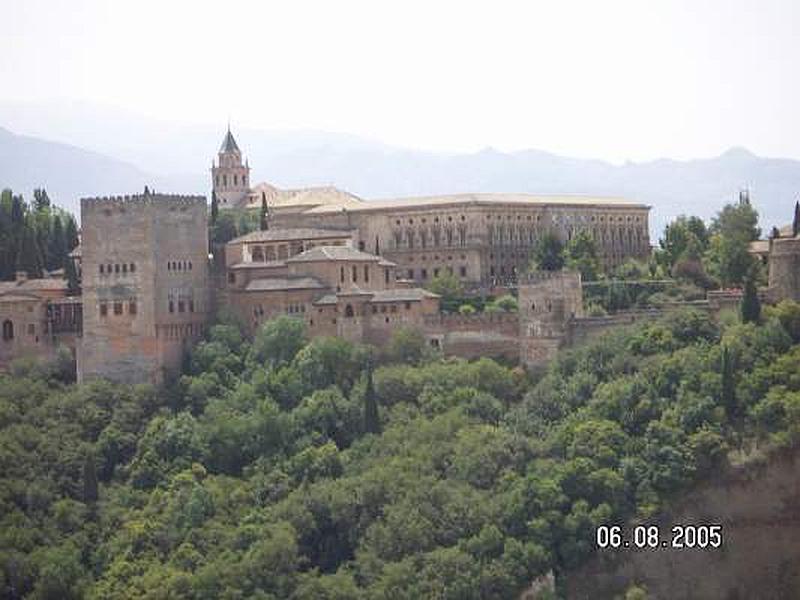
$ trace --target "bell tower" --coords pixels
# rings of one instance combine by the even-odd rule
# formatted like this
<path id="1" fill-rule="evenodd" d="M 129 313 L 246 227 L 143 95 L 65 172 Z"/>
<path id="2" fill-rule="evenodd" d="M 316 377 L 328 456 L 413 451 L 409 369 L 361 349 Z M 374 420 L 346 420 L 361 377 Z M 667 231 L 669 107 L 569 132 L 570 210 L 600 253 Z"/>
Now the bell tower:
<path id="1" fill-rule="evenodd" d="M 250 183 L 249 179 L 250 167 L 246 161 L 243 165 L 241 152 L 228 126 L 227 132 L 219 149 L 216 163 L 212 160 L 212 187 L 217 197 L 220 207 L 236 207 L 247 201 Z"/>

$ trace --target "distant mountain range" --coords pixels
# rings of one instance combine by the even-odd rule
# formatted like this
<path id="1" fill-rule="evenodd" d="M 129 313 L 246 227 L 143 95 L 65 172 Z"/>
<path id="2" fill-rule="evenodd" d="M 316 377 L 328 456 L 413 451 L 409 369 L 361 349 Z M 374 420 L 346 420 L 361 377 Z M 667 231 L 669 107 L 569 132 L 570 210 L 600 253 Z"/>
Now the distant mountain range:
<path id="1" fill-rule="evenodd" d="M 398 148 L 355 136 L 311 131 L 263 131 L 243 129 L 234 133 L 253 170 L 252 182 L 265 180 L 282 188 L 331 184 L 366 199 L 459 192 L 517 192 L 593 194 L 623 196 L 652 205 L 651 229 L 657 235 L 667 221 L 684 212 L 708 219 L 743 188 L 748 188 L 764 229 L 788 222 L 800 190 L 800 161 L 759 157 L 742 148 L 734 148 L 714 158 L 681 161 L 668 159 L 619 165 L 596 160 L 566 158 L 535 149 L 509 153 L 488 148 L 475 153 L 445 154 Z M 64 108 L 61 113 L 30 107 L 0 105 L 0 140 L 0 187 L 11 187 L 30 196 L 32 188 L 45 187 L 58 204 L 76 212 L 81 196 L 137 193 L 146 185 L 161 191 L 208 194 L 210 185 L 209 167 L 224 133 L 223 128 L 165 123 L 125 113 L 82 105 Z"/>

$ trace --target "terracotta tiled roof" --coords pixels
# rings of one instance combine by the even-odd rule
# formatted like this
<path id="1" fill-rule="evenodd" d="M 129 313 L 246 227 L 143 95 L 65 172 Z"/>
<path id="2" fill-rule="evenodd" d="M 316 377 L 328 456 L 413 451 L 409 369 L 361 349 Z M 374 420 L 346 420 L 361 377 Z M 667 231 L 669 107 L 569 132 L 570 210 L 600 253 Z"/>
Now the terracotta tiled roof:
<path id="1" fill-rule="evenodd" d="M 269 278 L 257 279 L 249 282 L 245 289 L 247 291 L 273 291 L 290 290 L 313 289 L 326 289 L 325 285 L 315 278 L 311 277 L 298 277 L 296 278 Z"/>
<path id="2" fill-rule="evenodd" d="M 435 196 L 428 196 L 366 201 L 356 206 L 344 207 L 348 211 L 357 211 L 402 210 L 410 208 L 423 208 L 429 206 L 440 206 L 469 204 L 478 205 L 488 205 L 499 204 L 577 206 L 583 207 L 590 206 L 617 208 L 648 208 L 646 205 L 622 198 L 580 195 L 544 195 L 513 193 L 476 193 L 472 194 L 459 194 Z M 305 212 L 313 214 L 320 213 L 333 213 L 341 211 L 343 207 L 334 205 L 321 205 L 309 209 Z"/>
<path id="3" fill-rule="evenodd" d="M 324 239 L 337 239 L 350 237 L 354 234 L 352 230 L 339 230 L 312 228 L 282 228 L 280 229 L 271 229 L 263 231 L 254 231 L 231 240 L 228 244 L 246 243 L 253 242 L 267 242 L 301 240 Z"/>
<path id="4" fill-rule="evenodd" d="M 367 253 L 348 246 L 318 246 L 288 259 L 286 263 L 329 261 L 360 261 L 379 262 L 382 260 L 379 256 Z"/>

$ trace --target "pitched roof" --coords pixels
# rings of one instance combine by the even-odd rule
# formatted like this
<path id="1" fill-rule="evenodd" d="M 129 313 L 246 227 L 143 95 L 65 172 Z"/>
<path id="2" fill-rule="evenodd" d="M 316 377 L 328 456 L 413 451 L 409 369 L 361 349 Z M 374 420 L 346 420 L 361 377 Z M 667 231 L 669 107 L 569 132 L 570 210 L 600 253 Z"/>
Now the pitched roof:
<path id="1" fill-rule="evenodd" d="M 240 153 L 239 148 L 229 128 L 219 149 L 219 153 L 231 153 L 233 152 Z"/>
<path id="2" fill-rule="evenodd" d="M 384 259 L 378 256 L 361 251 L 348 246 L 318 246 L 288 259 L 286 263 L 329 261 L 362 261 L 379 262 Z"/>
<path id="3" fill-rule="evenodd" d="M 0 293 L 5 293 L 13 291 L 23 291 L 27 292 L 46 291 L 59 291 L 68 289 L 68 283 L 65 279 L 51 278 L 36 278 L 34 279 L 28 279 L 22 282 L 14 281 L 6 281 L 0 282 Z"/>
<path id="4" fill-rule="evenodd" d="M 273 269 L 286 267 L 286 262 L 282 259 L 280 260 L 262 262 L 240 262 L 227 267 L 232 270 L 266 269 Z"/>
<path id="5" fill-rule="evenodd" d="M 249 282 L 244 291 L 275 291 L 290 290 L 313 289 L 323 289 L 327 287 L 314 277 L 297 277 L 295 278 L 270 278 L 256 279 Z"/>
<path id="6" fill-rule="evenodd" d="M 295 240 L 320 239 L 337 239 L 349 237 L 353 235 L 353 230 L 338 230 L 314 228 L 281 228 L 279 229 L 274 229 L 254 231 L 231 240 L 228 244 L 256 242 L 290 241 Z"/>
<path id="7" fill-rule="evenodd" d="M 575 194 L 546 195 L 522 193 L 463 193 L 450 195 L 426 196 L 366 201 L 354 206 L 346 207 L 348 211 L 372 211 L 417 208 L 424 208 L 430 206 L 469 205 L 489 205 L 506 204 L 552 206 L 591 206 L 621 208 L 648 208 L 646 205 L 625 199 L 616 197 L 591 196 Z M 313 214 L 338 212 L 342 210 L 342 206 L 330 205 L 315 206 L 304 212 Z"/>
<path id="8" fill-rule="evenodd" d="M 370 303 L 403 302 L 409 302 L 420 301 L 427 298 L 439 298 L 440 296 L 422 288 L 399 288 L 395 289 L 382 290 L 367 292 L 360 291 L 353 293 L 327 294 L 316 300 L 313 305 L 329 305 L 338 304 L 338 296 L 365 295 L 371 295 Z"/>
<path id="9" fill-rule="evenodd" d="M 359 206 L 365 202 L 355 195 L 332 186 L 322 186 L 292 189 L 281 189 L 264 182 L 256 185 L 251 191 L 248 201 L 250 207 L 260 206 L 262 195 L 266 197 L 269 206 L 276 209 L 300 206 L 310 207 L 327 205 L 336 207 L 336 210 L 340 210 L 344 207 L 348 208 Z"/>
<path id="10" fill-rule="evenodd" d="M 374 293 L 372 302 L 384 302 L 407 301 L 419 301 L 426 298 L 438 298 L 441 296 L 422 288 L 397 288 L 395 289 L 382 290 Z"/>

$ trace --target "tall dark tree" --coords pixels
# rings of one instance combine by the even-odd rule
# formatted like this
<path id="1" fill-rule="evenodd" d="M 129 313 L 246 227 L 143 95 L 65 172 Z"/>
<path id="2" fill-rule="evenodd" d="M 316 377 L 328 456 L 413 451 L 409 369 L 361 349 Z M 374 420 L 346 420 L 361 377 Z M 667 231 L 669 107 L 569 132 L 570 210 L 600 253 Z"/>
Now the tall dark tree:
<path id="1" fill-rule="evenodd" d="M 800 201 L 797 201 L 795 207 L 793 222 L 792 230 L 795 237 L 800 233 Z"/>
<path id="2" fill-rule="evenodd" d="M 745 279 L 744 286 L 744 290 L 740 308 L 741 312 L 742 321 L 746 323 L 756 323 L 760 320 L 761 312 L 761 306 L 757 290 L 755 269 L 751 269 Z"/>
<path id="3" fill-rule="evenodd" d="M 381 428 L 377 400 L 374 387 L 373 378 L 373 370 L 370 364 L 367 369 L 367 376 L 366 387 L 364 395 L 364 429 L 366 433 L 380 434 Z"/>
<path id="4" fill-rule="evenodd" d="M 68 254 L 77 247 L 79 243 L 79 239 L 77 225 L 73 216 L 69 215 L 66 219 L 65 232 L 65 247 Z"/>
<path id="5" fill-rule="evenodd" d="M 87 452 L 85 458 L 83 468 L 83 499 L 86 504 L 92 504 L 97 502 L 99 496 L 98 491 L 98 482 L 94 454 L 91 452 Z"/>
<path id="6" fill-rule="evenodd" d="M 216 225 L 218 217 L 219 211 L 219 205 L 217 196 L 215 191 L 212 191 L 211 208 L 210 221 L 212 226 Z"/>
<path id="7" fill-rule="evenodd" d="M 538 241 L 533 250 L 532 257 L 533 267 L 538 270 L 553 271 L 557 271 L 562 269 L 565 263 L 564 246 L 558 237 L 553 232 L 547 232 Z"/>
<path id="8" fill-rule="evenodd" d="M 601 268 L 601 264 L 598 258 L 596 245 L 593 239 L 589 233 L 585 231 L 579 231 L 567 244 L 565 250 L 565 263 L 569 269 L 579 271 L 583 280 L 588 281 L 596 280 L 599 276 Z"/>
<path id="9" fill-rule="evenodd" d="M 261 205 L 260 214 L 260 230 L 265 231 L 269 229 L 269 213 L 266 196 L 265 192 L 262 191 Z"/>
<path id="10" fill-rule="evenodd" d="M 77 295 L 80 291 L 80 285 L 78 276 L 74 261 L 68 257 L 65 261 L 65 277 L 68 283 L 68 295 Z"/>
<path id="11" fill-rule="evenodd" d="M 48 270 L 52 270 L 65 268 L 67 259 L 66 241 L 65 234 L 61 219 L 59 215 L 55 214 L 52 219 L 52 227 L 48 241 L 47 263 L 46 266 Z"/>
<path id="12" fill-rule="evenodd" d="M 34 194 L 34 201 L 33 206 L 36 211 L 48 210 L 51 206 L 51 202 L 45 188 L 40 189 L 34 189 L 33 196 Z"/>
<path id="13" fill-rule="evenodd" d="M 31 219 L 23 225 L 23 228 L 19 242 L 16 258 L 16 271 L 25 271 L 30 278 L 42 277 L 42 273 L 43 263 L 40 250 L 37 242 L 35 230 Z"/>
<path id="14" fill-rule="evenodd" d="M 22 196 L 12 196 L 11 222 L 13 227 L 20 227 L 24 225 L 25 221 L 26 206 Z"/>
<path id="15" fill-rule="evenodd" d="M 734 419 L 737 413 L 737 406 L 735 392 L 735 355 L 728 345 L 723 345 L 721 359 L 721 402 L 729 419 Z"/>

